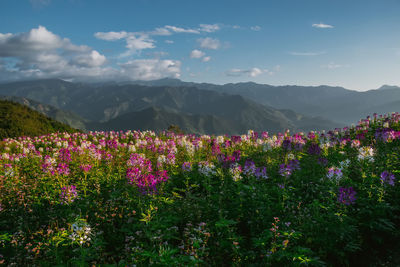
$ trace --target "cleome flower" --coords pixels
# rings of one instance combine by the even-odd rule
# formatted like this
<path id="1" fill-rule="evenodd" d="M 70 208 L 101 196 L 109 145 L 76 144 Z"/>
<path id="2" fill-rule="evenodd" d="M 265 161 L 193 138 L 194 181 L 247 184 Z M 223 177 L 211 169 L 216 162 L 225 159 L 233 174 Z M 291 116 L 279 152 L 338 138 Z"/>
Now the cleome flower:
<path id="1" fill-rule="evenodd" d="M 70 229 L 71 233 L 69 236 L 69 238 L 72 242 L 81 246 L 86 245 L 90 245 L 92 234 L 92 230 L 90 226 L 86 221 L 86 220 L 78 218 L 73 224 L 72 224 Z"/>
<path id="2" fill-rule="evenodd" d="M 61 204 L 66 204 L 68 205 L 72 203 L 76 198 L 77 200 L 78 194 L 76 188 L 76 186 L 72 185 L 64 187 L 61 190 L 60 196 L 60 200 Z"/>
<path id="3" fill-rule="evenodd" d="M 358 158 L 361 162 L 361 160 L 366 160 L 372 162 L 374 161 L 374 155 L 375 153 L 373 148 L 369 146 L 364 146 L 366 147 L 360 147 L 359 149 L 359 153 Z"/>
<path id="4" fill-rule="evenodd" d="M 231 165 L 229 169 L 229 172 L 232 177 L 232 178 L 234 181 L 238 181 L 242 179 L 241 172 L 242 174 L 242 167 L 237 163 L 235 163 Z"/>
<path id="5" fill-rule="evenodd" d="M 356 199 L 356 191 L 352 188 L 354 187 L 340 187 L 339 190 L 338 198 L 338 202 L 347 205 L 354 204 Z"/>
<path id="6" fill-rule="evenodd" d="M 332 167 L 328 169 L 328 172 L 326 176 L 329 179 L 339 181 L 343 176 L 342 169 L 340 168 L 334 167 Z"/>
<path id="7" fill-rule="evenodd" d="M 391 173 L 387 171 L 383 171 L 380 176 L 381 177 L 380 179 L 382 184 L 387 184 L 393 186 L 394 186 L 395 181 L 395 177 L 394 174 Z"/>

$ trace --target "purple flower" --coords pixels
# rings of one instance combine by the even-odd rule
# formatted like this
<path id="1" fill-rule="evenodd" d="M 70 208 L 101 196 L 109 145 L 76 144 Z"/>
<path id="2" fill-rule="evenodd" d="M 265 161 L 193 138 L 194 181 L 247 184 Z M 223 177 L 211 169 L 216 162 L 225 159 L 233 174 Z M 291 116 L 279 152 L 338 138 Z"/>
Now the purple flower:
<path id="1" fill-rule="evenodd" d="M 375 134 L 375 138 L 384 142 L 388 142 L 388 141 L 396 139 L 396 132 L 390 129 L 386 128 L 384 128 L 376 130 Z"/>
<path id="2" fill-rule="evenodd" d="M 182 165 L 182 169 L 184 172 L 188 172 L 192 170 L 192 164 L 189 162 L 184 162 Z"/>
<path id="3" fill-rule="evenodd" d="M 342 203 L 346 205 L 349 205 L 354 203 L 356 199 L 356 194 L 357 194 L 353 188 L 354 187 L 347 187 L 349 188 L 341 187 L 339 189 L 338 202 Z"/>
<path id="4" fill-rule="evenodd" d="M 326 166 L 328 164 L 328 160 L 326 158 L 322 158 L 322 157 L 318 159 L 318 163 L 323 166 Z"/>
<path id="5" fill-rule="evenodd" d="M 309 146 L 308 151 L 308 153 L 311 155 L 320 155 L 321 151 L 321 149 L 318 144 L 314 143 L 313 143 Z"/>
<path id="6" fill-rule="evenodd" d="M 286 140 L 283 140 L 282 144 L 282 148 L 287 151 L 293 150 L 292 149 L 292 145 L 290 140 L 288 139 L 284 139 Z"/>
<path id="7" fill-rule="evenodd" d="M 290 160 L 288 164 L 281 164 L 280 166 L 279 173 L 281 176 L 288 177 L 292 174 L 294 170 L 299 170 L 300 168 L 300 164 L 298 160 Z"/>
<path id="8" fill-rule="evenodd" d="M 246 160 L 243 171 L 244 174 L 249 175 L 254 175 L 256 170 L 256 168 L 255 163 L 251 160 Z"/>
<path id="9" fill-rule="evenodd" d="M 261 179 L 261 178 L 265 179 L 269 178 L 268 177 L 266 170 L 266 167 L 260 167 L 256 169 L 254 175 L 257 179 Z"/>
<path id="10" fill-rule="evenodd" d="M 340 168 L 332 167 L 328 169 L 327 178 L 332 179 L 340 180 L 343 176 L 342 170 Z"/>
<path id="11" fill-rule="evenodd" d="M 392 186 L 394 186 L 395 179 L 396 179 L 394 175 L 394 174 L 391 173 L 387 171 L 383 171 L 380 176 L 381 178 L 381 180 L 382 184 L 386 183 Z"/>
<path id="12" fill-rule="evenodd" d="M 62 204 L 71 204 L 78 196 L 78 194 L 75 186 L 73 185 L 64 187 L 61 189 L 60 200 Z"/>

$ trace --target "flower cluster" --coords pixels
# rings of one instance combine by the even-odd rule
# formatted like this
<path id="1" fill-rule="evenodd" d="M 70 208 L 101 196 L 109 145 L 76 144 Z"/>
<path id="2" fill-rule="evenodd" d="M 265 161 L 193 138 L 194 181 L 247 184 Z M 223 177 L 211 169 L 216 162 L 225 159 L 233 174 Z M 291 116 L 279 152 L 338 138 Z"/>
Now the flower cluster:
<path id="1" fill-rule="evenodd" d="M 339 190 L 338 198 L 338 202 L 339 202 L 346 205 L 354 204 L 356 199 L 356 194 L 357 194 L 353 187 L 340 187 Z"/>
<path id="2" fill-rule="evenodd" d="M 216 168 L 214 164 L 207 161 L 203 161 L 198 163 L 198 169 L 199 173 L 200 173 L 205 176 L 211 176 L 216 174 L 215 168 L 216 170 Z"/>
<path id="3" fill-rule="evenodd" d="M 327 173 L 326 177 L 332 180 L 334 180 L 339 181 L 343 176 L 342 169 L 340 168 L 334 167 L 332 167 L 328 169 L 328 173 Z"/>
<path id="4" fill-rule="evenodd" d="M 92 234 L 90 225 L 83 219 L 77 219 L 71 226 L 71 233 L 69 236 L 69 238 L 72 242 L 77 244 L 81 246 L 86 245 L 90 245 L 91 239 Z"/>
<path id="5" fill-rule="evenodd" d="M 60 199 L 61 204 L 70 204 L 75 201 L 76 198 L 77 200 L 78 194 L 76 187 L 77 186 L 71 185 L 69 186 L 63 187 L 61 188 Z"/>
<path id="6" fill-rule="evenodd" d="M 383 171 L 380 176 L 380 177 L 382 184 L 387 184 L 393 186 L 394 186 L 395 182 L 395 178 L 394 174 L 391 173 L 387 171 Z"/>
<path id="7" fill-rule="evenodd" d="M 126 175 L 130 184 L 138 186 L 139 190 L 143 193 L 153 193 L 157 191 L 156 186 L 161 183 L 168 180 L 167 170 L 163 170 L 153 171 L 152 165 L 150 160 L 146 159 L 143 155 L 135 154 L 131 154 L 130 158 L 127 163 L 129 167 L 126 172 Z"/>
<path id="8" fill-rule="evenodd" d="M 374 160 L 374 155 L 375 153 L 373 148 L 369 146 L 367 146 L 359 148 L 359 152 L 358 159 L 361 160 L 365 160 L 371 162 L 375 161 Z"/>
<path id="9" fill-rule="evenodd" d="M 288 164 L 284 164 L 284 163 L 279 166 L 279 174 L 284 177 L 289 177 L 295 171 L 293 170 L 298 170 L 300 169 L 300 165 L 298 160 L 290 160 Z"/>
<path id="10" fill-rule="evenodd" d="M 233 180 L 236 181 L 241 180 L 242 178 L 241 174 L 242 172 L 242 168 L 239 164 L 235 163 L 236 164 L 232 164 L 229 170 L 230 175 L 231 175 Z"/>

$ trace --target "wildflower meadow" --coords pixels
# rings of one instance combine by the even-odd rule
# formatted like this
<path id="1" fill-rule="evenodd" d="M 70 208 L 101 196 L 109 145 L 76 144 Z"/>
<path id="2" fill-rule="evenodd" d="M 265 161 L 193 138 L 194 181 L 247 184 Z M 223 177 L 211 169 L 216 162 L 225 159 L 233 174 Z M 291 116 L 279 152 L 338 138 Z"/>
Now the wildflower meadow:
<path id="1" fill-rule="evenodd" d="M 0 141 L 0 265 L 10 266 L 279 266 L 392 266 L 399 263 L 400 249 L 400 191 L 399 186 L 400 168 L 400 114 L 380 116 L 375 115 L 360 121 L 356 126 L 324 132 L 268 134 L 250 131 L 242 136 L 204 136 L 176 134 L 172 132 L 155 133 L 150 131 L 58 133 L 34 137 L 22 137 Z"/>

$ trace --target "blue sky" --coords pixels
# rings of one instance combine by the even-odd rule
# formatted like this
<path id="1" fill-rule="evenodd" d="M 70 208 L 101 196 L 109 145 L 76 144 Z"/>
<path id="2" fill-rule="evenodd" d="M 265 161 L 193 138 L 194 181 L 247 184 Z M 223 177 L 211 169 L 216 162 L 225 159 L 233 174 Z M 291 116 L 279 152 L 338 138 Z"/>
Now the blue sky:
<path id="1" fill-rule="evenodd" d="M 146 80 L 173 77 L 187 81 L 219 83 L 251 81 L 275 85 L 295 84 L 300 85 L 335 85 L 357 90 L 377 88 L 383 84 L 400 85 L 400 0 L 394 0 L 260 0 L 256 1 L 220 0 L 112 0 L 0 0 L 0 81 L 25 79 L 52 78 L 81 81 L 118 80 Z"/>

